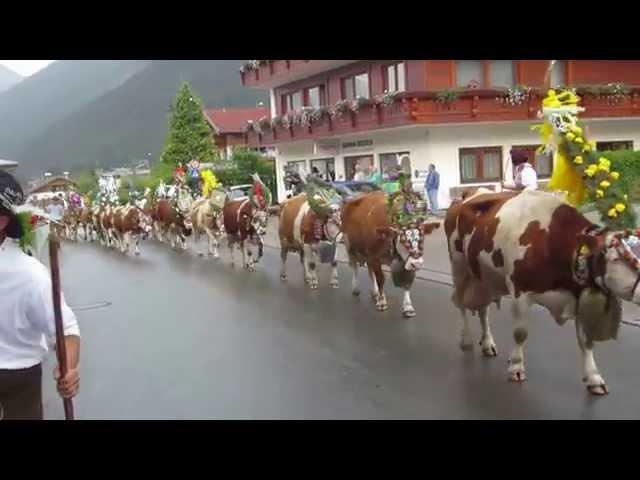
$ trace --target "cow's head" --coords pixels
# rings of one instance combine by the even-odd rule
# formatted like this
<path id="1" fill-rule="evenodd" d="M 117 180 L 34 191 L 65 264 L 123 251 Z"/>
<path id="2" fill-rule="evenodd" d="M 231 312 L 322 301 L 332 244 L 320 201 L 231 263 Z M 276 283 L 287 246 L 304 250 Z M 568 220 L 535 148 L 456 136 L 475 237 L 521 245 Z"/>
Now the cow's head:
<path id="1" fill-rule="evenodd" d="M 394 254 L 400 257 L 404 264 L 405 269 L 409 271 L 414 271 L 420 269 L 423 263 L 423 251 L 424 237 L 432 232 L 440 226 L 439 222 L 433 223 L 424 222 L 417 224 L 412 224 L 400 226 L 392 226 L 378 227 L 377 232 L 382 239 L 393 242 Z"/>
<path id="2" fill-rule="evenodd" d="M 176 210 L 176 216 L 175 223 L 178 230 L 181 235 L 187 236 L 187 237 L 191 235 L 193 228 L 192 220 L 190 215 L 180 210 Z"/>
<path id="3" fill-rule="evenodd" d="M 137 221 L 136 225 L 139 232 L 143 234 L 146 238 L 150 234 L 153 228 L 153 221 L 150 215 L 149 215 L 142 210 L 143 209 L 136 209 L 137 215 Z"/>
<path id="4" fill-rule="evenodd" d="M 251 227 L 256 235 L 263 236 L 266 234 L 267 227 L 268 221 L 268 214 L 266 210 L 260 209 L 254 209 L 252 212 L 252 217 L 250 223 Z"/>
<path id="5" fill-rule="evenodd" d="M 633 232 L 612 232 L 604 231 L 597 234 L 580 235 L 578 241 L 580 246 L 578 256 L 586 259 L 586 267 L 588 271 L 588 276 L 601 288 L 612 293 L 621 299 L 640 304 L 640 230 Z"/>

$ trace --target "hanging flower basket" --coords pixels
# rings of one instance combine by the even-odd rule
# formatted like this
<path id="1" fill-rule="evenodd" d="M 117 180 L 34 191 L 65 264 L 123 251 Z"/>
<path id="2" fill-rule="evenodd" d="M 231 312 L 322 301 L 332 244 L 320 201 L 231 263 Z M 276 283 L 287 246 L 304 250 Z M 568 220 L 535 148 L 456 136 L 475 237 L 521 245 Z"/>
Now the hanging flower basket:
<path id="1" fill-rule="evenodd" d="M 373 104 L 372 100 L 368 98 L 358 96 L 353 100 L 351 101 L 350 105 L 349 105 L 352 112 L 356 113 L 362 108 Z"/>
<path id="2" fill-rule="evenodd" d="M 399 92 L 388 92 L 386 91 L 382 94 L 374 96 L 373 102 L 376 106 L 389 107 L 395 102 Z"/>
<path id="3" fill-rule="evenodd" d="M 459 95 L 459 91 L 452 89 L 446 89 L 436 93 L 435 98 L 436 102 L 449 105 L 453 103 L 454 101 L 458 99 Z"/>
<path id="4" fill-rule="evenodd" d="M 350 105 L 350 100 L 339 100 L 331 109 L 330 114 L 332 118 L 339 118 L 343 117 L 345 113 L 352 111 Z"/>
<path id="5" fill-rule="evenodd" d="M 529 101 L 531 94 L 532 89 L 524 85 L 517 85 L 513 87 L 508 89 L 504 94 L 497 97 L 496 100 L 499 103 L 506 105 L 512 106 L 516 106 L 521 105 Z"/>

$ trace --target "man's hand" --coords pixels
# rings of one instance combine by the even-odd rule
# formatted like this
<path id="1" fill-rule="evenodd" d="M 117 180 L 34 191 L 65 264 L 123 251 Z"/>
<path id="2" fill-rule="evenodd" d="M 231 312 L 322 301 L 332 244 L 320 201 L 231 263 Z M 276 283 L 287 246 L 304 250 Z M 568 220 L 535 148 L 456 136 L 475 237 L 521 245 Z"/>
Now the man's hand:
<path id="1" fill-rule="evenodd" d="M 72 398 L 78 394 L 80 378 L 79 376 L 79 368 L 72 369 L 68 369 L 67 373 L 64 378 L 61 378 L 59 368 L 57 365 L 53 372 L 53 376 L 57 383 L 57 388 L 61 397 L 66 398 Z"/>

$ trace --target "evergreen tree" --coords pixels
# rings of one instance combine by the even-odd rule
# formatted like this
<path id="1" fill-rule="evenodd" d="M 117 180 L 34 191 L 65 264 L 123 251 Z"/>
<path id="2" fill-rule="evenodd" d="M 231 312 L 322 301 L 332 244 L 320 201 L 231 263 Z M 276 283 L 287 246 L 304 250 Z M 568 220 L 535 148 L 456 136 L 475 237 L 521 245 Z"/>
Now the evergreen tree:
<path id="1" fill-rule="evenodd" d="M 175 166 L 179 163 L 185 165 L 196 157 L 202 162 L 213 162 L 216 156 L 210 128 L 204 116 L 202 101 L 192 90 L 188 83 L 183 82 L 179 89 L 173 104 L 169 124 L 169 130 L 164 151 L 161 157 L 162 162 Z"/>

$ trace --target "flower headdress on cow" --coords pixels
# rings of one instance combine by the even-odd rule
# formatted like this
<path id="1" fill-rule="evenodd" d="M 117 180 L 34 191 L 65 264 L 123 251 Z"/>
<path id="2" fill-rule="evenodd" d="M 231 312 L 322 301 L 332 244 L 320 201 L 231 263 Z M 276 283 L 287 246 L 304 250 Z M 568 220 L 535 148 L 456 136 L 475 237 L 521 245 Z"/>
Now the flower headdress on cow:
<path id="1" fill-rule="evenodd" d="M 214 189 L 218 188 L 220 184 L 219 183 L 214 173 L 211 170 L 207 169 L 201 172 L 200 174 L 202 181 L 202 192 L 204 197 L 208 198 L 211 193 Z"/>
<path id="2" fill-rule="evenodd" d="M 311 209 L 321 218 L 327 218 L 338 208 L 342 202 L 342 198 L 337 191 L 333 188 L 331 184 L 313 175 L 308 175 L 305 182 L 305 189 L 307 197 L 307 201 Z"/>
<path id="3" fill-rule="evenodd" d="M 635 226 L 635 214 L 628 205 L 627 196 L 619 185 L 620 173 L 611 169 L 611 161 L 597 152 L 593 141 L 588 141 L 582 124 L 578 119 L 578 114 L 585 110 L 577 104 L 581 101 L 573 89 L 550 89 L 542 103 L 542 109 L 538 116 L 544 120 L 543 124 L 531 127 L 540 131 L 543 144 L 538 151 L 545 152 L 554 151 L 554 168 L 548 188 L 557 191 L 566 192 L 568 202 L 576 206 L 587 200 L 593 202 L 601 215 L 603 223 L 612 228 L 618 229 Z"/>
<path id="4" fill-rule="evenodd" d="M 389 196 L 387 201 L 389 220 L 389 224 L 403 227 L 421 224 L 425 219 L 425 204 L 423 199 L 413 191 L 411 177 L 405 172 L 400 172 L 396 178 L 400 185 L 400 189 Z"/>
<path id="5" fill-rule="evenodd" d="M 267 208 L 271 205 L 272 197 L 270 189 L 264 184 L 257 173 L 254 173 L 252 176 L 254 183 L 253 187 L 249 190 L 249 197 L 253 206 L 258 209 L 263 210 Z"/>

